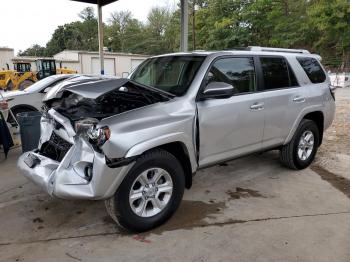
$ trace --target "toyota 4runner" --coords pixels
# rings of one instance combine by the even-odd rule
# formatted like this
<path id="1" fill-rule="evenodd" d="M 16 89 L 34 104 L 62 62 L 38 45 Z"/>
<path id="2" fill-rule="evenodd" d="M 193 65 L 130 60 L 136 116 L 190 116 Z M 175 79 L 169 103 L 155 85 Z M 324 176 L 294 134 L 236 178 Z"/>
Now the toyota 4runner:
<path id="1" fill-rule="evenodd" d="M 170 218 L 180 204 L 185 188 L 190 188 L 193 176 L 197 170 L 252 153 L 274 149 L 280 151 L 281 163 L 290 169 L 302 169 L 309 166 L 322 142 L 324 130 L 330 126 L 334 117 L 335 107 L 334 94 L 328 77 L 320 63 L 321 58 L 304 50 L 251 47 L 246 50 L 211 52 L 178 53 L 153 57 L 144 62 L 126 79 L 113 79 L 83 76 L 73 81 L 68 80 L 48 92 L 44 100 L 45 108 L 41 122 L 41 138 L 37 150 L 25 153 L 18 159 L 18 165 L 23 174 L 52 196 L 65 199 L 105 200 L 107 210 L 110 216 L 123 227 L 135 231 L 145 231 L 160 225 Z"/>

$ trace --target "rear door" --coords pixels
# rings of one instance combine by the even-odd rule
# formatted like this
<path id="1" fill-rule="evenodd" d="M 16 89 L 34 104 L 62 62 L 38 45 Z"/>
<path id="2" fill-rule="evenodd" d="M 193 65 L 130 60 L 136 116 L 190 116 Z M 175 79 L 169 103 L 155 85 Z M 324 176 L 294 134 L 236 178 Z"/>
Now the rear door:
<path id="1" fill-rule="evenodd" d="M 246 153 L 260 150 L 263 135 L 264 117 L 264 93 L 257 92 L 257 82 L 254 57 L 222 57 L 213 62 L 203 83 L 203 87 L 212 82 L 224 82 L 233 85 L 236 93 L 232 97 L 223 99 L 209 99 L 197 102 L 199 133 L 199 166 L 204 166 L 242 155 Z"/>
<path id="2" fill-rule="evenodd" d="M 264 89 L 262 90 L 265 94 L 265 124 L 262 148 L 268 148 L 283 144 L 296 120 L 304 107 L 306 106 L 307 98 L 305 87 L 300 87 L 292 68 L 285 57 L 279 56 L 261 56 L 260 59 L 261 69 L 264 85 Z"/>

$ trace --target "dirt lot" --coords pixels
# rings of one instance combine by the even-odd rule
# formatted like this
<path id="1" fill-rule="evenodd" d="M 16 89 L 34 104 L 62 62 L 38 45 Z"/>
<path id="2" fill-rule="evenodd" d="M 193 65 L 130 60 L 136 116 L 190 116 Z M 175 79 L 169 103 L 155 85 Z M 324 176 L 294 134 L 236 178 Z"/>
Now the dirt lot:
<path id="1" fill-rule="evenodd" d="M 50 198 L 21 176 L 14 166 L 20 150 L 12 150 L 8 160 L 0 162 L 0 261 L 196 261 L 350 261 L 350 134 L 350 89 L 342 89 L 337 91 L 337 115 L 333 126 L 326 132 L 324 143 L 320 149 L 316 162 L 311 168 L 301 171 L 291 171 L 280 166 L 277 152 L 270 152 L 237 160 L 199 172 L 195 178 L 193 188 L 185 193 L 185 199 L 176 215 L 165 225 L 149 233 L 135 235 L 120 230 L 108 217 L 105 211 L 103 202 L 65 201 Z"/>

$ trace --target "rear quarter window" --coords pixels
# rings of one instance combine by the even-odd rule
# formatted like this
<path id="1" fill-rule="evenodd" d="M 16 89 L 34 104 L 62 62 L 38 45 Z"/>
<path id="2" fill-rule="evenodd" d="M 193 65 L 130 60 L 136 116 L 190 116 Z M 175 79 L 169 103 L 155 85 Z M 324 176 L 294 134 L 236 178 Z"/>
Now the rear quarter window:
<path id="1" fill-rule="evenodd" d="M 326 79 L 326 75 L 317 59 L 313 58 L 305 57 L 297 57 L 297 60 L 302 67 L 312 83 L 323 83 Z"/>

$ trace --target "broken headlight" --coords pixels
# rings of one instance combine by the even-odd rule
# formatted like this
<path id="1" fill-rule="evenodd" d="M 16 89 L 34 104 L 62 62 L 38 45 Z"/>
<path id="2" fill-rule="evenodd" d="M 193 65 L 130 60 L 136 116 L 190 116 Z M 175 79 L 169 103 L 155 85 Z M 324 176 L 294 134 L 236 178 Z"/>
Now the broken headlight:
<path id="1" fill-rule="evenodd" d="M 94 126 L 90 128 L 87 133 L 90 140 L 91 141 L 96 144 L 96 145 L 101 146 L 110 138 L 111 133 L 109 128 L 108 127 L 104 127 L 98 128 Z"/>
<path id="2" fill-rule="evenodd" d="M 75 125 L 75 129 L 77 134 L 85 139 L 85 140 L 98 146 L 102 146 L 110 137 L 110 129 L 107 127 L 97 127 L 97 125 L 99 121 L 97 119 L 91 118 L 87 118 L 89 119 L 84 119 L 76 122 Z"/>

